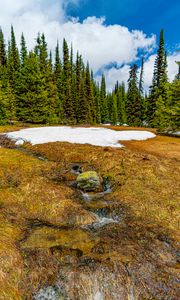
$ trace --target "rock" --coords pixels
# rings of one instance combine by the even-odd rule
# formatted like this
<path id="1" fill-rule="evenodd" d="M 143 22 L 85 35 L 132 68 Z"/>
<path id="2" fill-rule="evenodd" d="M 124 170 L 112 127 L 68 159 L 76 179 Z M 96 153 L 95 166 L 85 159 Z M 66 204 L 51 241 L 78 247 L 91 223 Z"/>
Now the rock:
<path id="1" fill-rule="evenodd" d="M 80 174 L 77 178 L 77 187 L 85 191 L 93 191 L 99 188 L 100 186 L 100 180 L 98 175 L 97 172 L 93 171 L 88 171 Z"/>
<path id="2" fill-rule="evenodd" d="M 59 286 L 47 286 L 49 287 L 45 287 L 40 290 L 34 297 L 35 300 L 65 300 L 66 298 L 63 292 Z"/>

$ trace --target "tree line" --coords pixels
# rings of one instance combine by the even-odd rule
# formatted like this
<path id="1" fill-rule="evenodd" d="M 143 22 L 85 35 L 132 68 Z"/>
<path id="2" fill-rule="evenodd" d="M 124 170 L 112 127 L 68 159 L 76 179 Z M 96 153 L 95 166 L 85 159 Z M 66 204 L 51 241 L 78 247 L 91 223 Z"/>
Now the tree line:
<path id="1" fill-rule="evenodd" d="M 167 68 L 167 58 L 164 45 L 164 32 L 161 30 L 157 55 L 154 68 L 154 73 L 148 97 L 144 92 L 143 85 L 144 61 L 143 57 L 139 74 L 137 65 L 131 65 L 127 92 L 125 89 L 125 84 L 117 82 L 112 92 L 107 93 L 106 88 L 106 83 L 104 74 L 102 74 L 101 83 L 96 82 L 94 78 L 93 72 L 90 68 L 89 63 L 85 64 L 81 55 L 77 52 L 74 57 L 73 46 L 69 47 L 65 39 L 63 40 L 62 51 L 63 55 L 61 60 L 59 43 L 57 42 L 55 51 L 55 55 L 48 51 L 48 45 L 44 34 L 38 34 L 34 50 L 28 51 L 24 35 L 21 36 L 21 41 L 20 50 L 18 49 L 13 27 L 11 25 L 11 38 L 7 45 L 6 45 L 2 29 L 0 27 L 0 124 L 4 124 L 15 120 L 19 121 L 43 124 L 104 124 L 108 123 L 115 124 L 126 124 L 136 126 L 147 126 L 156 127 L 162 130 L 174 130 L 178 128 L 179 124 L 179 115 L 178 100 L 180 100 L 180 74 L 178 74 L 172 83 L 168 83 Z"/>

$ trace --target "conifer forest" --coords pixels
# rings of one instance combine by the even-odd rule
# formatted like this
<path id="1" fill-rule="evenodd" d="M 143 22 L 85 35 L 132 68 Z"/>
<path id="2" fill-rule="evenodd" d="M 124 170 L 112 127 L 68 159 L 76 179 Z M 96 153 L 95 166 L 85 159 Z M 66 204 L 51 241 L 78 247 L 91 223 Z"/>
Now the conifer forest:
<path id="1" fill-rule="evenodd" d="M 177 70 L 177 75 L 172 82 L 168 82 L 167 67 L 167 56 L 164 39 L 164 30 L 160 31 L 159 43 L 154 68 L 154 72 L 151 85 L 148 92 L 143 89 L 144 59 L 142 56 L 140 71 L 136 64 L 131 65 L 127 89 L 124 82 L 116 82 L 112 92 L 107 92 L 106 87 L 106 80 L 104 74 L 102 74 L 101 84 L 94 79 L 93 72 L 88 62 L 84 62 L 80 53 L 73 53 L 73 46 L 69 47 L 65 39 L 62 46 L 57 42 L 56 48 L 54 53 L 49 53 L 45 35 L 38 33 L 35 48 L 28 52 L 24 35 L 22 34 L 20 47 L 18 47 L 13 27 L 11 25 L 11 38 L 8 42 L 0 28 L 0 124 L 5 124 L 10 122 L 19 121 L 31 123 L 46 124 L 107 124 L 120 125 L 127 124 L 131 126 L 145 126 L 157 128 L 160 132 L 167 131 L 174 131 L 179 127 L 180 123 L 178 103 L 180 99 L 180 74 Z M 63 54 L 61 59 L 60 55 L 61 50 Z"/>

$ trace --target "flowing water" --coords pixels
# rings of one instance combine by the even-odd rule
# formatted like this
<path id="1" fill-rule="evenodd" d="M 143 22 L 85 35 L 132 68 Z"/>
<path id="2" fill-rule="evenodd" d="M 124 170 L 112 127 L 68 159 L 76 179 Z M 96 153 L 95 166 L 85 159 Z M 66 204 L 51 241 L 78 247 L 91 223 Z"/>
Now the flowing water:
<path id="1" fill-rule="evenodd" d="M 159 232 L 159 228 L 151 228 L 145 225 L 143 229 L 138 221 L 134 222 L 135 217 L 128 207 L 122 206 L 120 200 L 116 201 L 110 197 L 113 190 L 110 182 L 107 179 L 103 181 L 103 188 L 101 192 L 95 193 L 86 193 L 77 190 L 73 181 L 72 188 L 74 192 L 74 199 L 71 201 L 78 201 L 82 206 L 92 217 L 92 222 L 89 224 L 77 226 L 70 225 L 62 227 L 55 226 L 38 220 L 31 220 L 31 224 L 25 234 L 24 238 L 19 242 L 19 246 L 25 258 L 25 263 L 35 264 L 37 266 L 42 264 L 51 263 L 49 268 L 52 268 L 52 273 L 56 271 L 55 280 L 44 282 L 33 290 L 29 299 L 40 300 L 146 300 L 178 300 L 178 252 L 173 246 L 173 243 L 163 231 L 160 237 L 155 231 Z M 76 176 L 82 172 L 82 164 L 73 164 L 69 171 Z M 29 155 L 35 155 L 28 150 L 18 149 L 24 151 Z M 39 155 L 34 156 L 41 160 L 47 159 Z M 73 218 L 73 210 L 71 213 Z M 29 289 L 33 289 L 31 285 Z"/>

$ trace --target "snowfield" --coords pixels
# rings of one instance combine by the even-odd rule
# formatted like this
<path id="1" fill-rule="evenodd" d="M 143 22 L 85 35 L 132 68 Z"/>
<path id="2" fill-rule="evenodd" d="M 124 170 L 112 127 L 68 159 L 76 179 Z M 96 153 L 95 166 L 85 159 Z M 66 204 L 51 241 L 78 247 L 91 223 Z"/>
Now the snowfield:
<path id="1" fill-rule="evenodd" d="M 78 144 L 89 144 L 97 146 L 104 146 L 115 147 L 119 148 L 124 146 L 118 142 L 120 141 L 137 140 L 145 140 L 150 138 L 154 138 L 156 135 L 150 132 L 146 131 L 128 130 L 130 131 L 117 131 L 105 128 L 99 128 L 91 127 L 89 128 L 79 127 L 57 126 L 55 127 L 44 127 L 23 129 L 15 132 L 7 133 L 7 136 L 11 139 L 16 141 L 16 145 L 21 145 L 25 142 L 30 142 L 32 145 L 41 144 L 52 142 L 66 142 Z"/>

